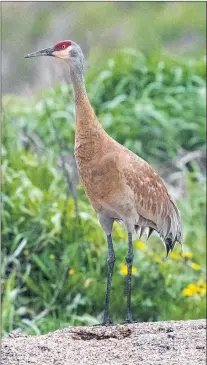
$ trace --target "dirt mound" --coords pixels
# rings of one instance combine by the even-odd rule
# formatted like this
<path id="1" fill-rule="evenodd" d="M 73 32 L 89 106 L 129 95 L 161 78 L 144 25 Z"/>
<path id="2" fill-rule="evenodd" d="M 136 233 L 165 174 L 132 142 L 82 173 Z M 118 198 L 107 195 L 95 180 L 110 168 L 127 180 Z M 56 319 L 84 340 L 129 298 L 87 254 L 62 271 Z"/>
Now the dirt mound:
<path id="1" fill-rule="evenodd" d="M 29 336 L 21 335 L 3 340 L 1 345 L 2 357 L 1 365 L 26 365 L 30 364 L 41 365 L 100 365 L 104 364 L 109 365 L 137 365 L 141 364 L 148 365 L 161 365 L 165 364 L 170 365 L 197 365 L 206 364 L 205 340 L 206 340 L 206 320 L 196 320 L 194 321 L 174 321 L 150 323 L 138 323 L 107 326 L 71 327 L 41 336 Z"/>

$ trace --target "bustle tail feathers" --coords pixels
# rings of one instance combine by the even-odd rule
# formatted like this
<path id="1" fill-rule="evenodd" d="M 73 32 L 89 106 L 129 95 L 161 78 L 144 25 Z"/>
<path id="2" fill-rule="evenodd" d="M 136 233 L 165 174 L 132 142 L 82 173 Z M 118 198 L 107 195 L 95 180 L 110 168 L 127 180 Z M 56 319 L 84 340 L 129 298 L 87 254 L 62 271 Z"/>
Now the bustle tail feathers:
<path id="1" fill-rule="evenodd" d="M 157 226 L 157 230 L 154 226 L 153 228 L 149 226 L 149 228 L 147 236 L 147 241 L 151 235 L 154 231 L 158 233 L 166 249 L 166 256 L 168 257 L 169 253 L 172 252 L 175 246 L 176 242 L 180 243 L 182 247 L 182 244 L 183 240 L 181 219 L 179 212 L 175 204 L 171 201 L 172 206 L 172 210 L 171 214 L 163 219 L 162 218 Z M 146 232 L 147 234 L 147 225 L 145 221 L 146 226 L 143 226 L 135 225 L 135 228 L 136 234 L 139 230 L 139 240 Z"/>
<path id="2" fill-rule="evenodd" d="M 174 249 L 175 245 L 177 242 L 181 244 L 181 247 L 183 242 L 182 226 L 181 221 L 180 214 L 175 204 L 171 201 L 172 207 L 172 212 L 170 216 L 169 217 L 169 222 L 170 222 L 168 230 L 165 235 L 160 234 L 162 238 L 166 248 L 166 255 L 168 258 L 169 253 Z"/>

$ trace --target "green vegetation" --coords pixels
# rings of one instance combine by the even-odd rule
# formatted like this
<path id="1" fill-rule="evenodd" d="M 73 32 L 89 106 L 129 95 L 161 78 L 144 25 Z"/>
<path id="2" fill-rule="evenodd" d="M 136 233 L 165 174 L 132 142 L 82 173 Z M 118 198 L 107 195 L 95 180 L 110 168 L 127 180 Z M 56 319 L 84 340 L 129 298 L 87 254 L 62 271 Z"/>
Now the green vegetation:
<path id="1" fill-rule="evenodd" d="M 72 153 L 74 141 L 74 104 L 70 85 L 61 84 L 54 89 L 49 89 L 34 99 L 5 96 L 3 102 L 4 114 L 3 161 L 2 165 L 3 179 L 3 205 L 2 226 L 3 250 L 2 273 L 3 292 L 2 313 L 4 335 L 16 328 L 20 328 L 29 333 L 43 333 L 72 324 L 87 324 L 101 321 L 105 291 L 106 261 L 107 250 L 103 233 L 81 186 L 78 186 L 78 213 L 73 194 L 63 171 L 57 165 L 60 154 Z M 110 135 L 150 162 L 159 166 L 176 156 L 180 148 L 189 151 L 203 149 L 205 142 L 205 60 L 188 61 L 152 56 L 147 58 L 133 50 L 124 50 L 117 53 L 88 72 L 86 82 L 90 100 L 103 126 Z M 165 253 L 162 245 L 157 237 L 152 237 L 147 244 L 134 238 L 135 256 L 133 274 L 133 296 L 132 300 L 134 319 L 139 321 L 201 318 L 205 316 L 205 294 L 206 290 L 205 275 L 205 187 L 203 173 L 195 162 L 189 166 L 184 175 L 185 185 L 184 197 L 177 202 L 181 212 L 184 231 L 184 255 L 179 245 L 167 260 L 163 260 Z M 127 236 L 123 227 L 115 224 L 114 235 L 116 261 L 111 302 L 111 310 L 114 321 L 123 321 L 125 313 L 124 295 L 125 259 L 127 248 Z"/>

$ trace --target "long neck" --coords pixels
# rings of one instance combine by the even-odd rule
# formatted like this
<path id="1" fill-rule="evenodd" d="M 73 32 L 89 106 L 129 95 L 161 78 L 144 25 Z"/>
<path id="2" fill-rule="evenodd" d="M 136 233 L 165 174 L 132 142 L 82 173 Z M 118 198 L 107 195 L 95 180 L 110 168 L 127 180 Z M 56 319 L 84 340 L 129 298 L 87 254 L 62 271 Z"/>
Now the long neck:
<path id="1" fill-rule="evenodd" d="M 78 65 L 70 64 L 70 72 L 71 80 L 73 85 L 75 96 L 76 115 L 75 152 L 76 157 L 81 165 L 81 160 L 87 161 L 91 160 L 92 156 L 96 155 L 98 151 L 101 147 L 102 139 L 101 137 L 103 133 L 105 133 L 101 125 L 98 120 L 92 107 L 89 102 L 85 87 L 83 73 L 82 69 Z"/>
<path id="2" fill-rule="evenodd" d="M 70 75 L 74 90 L 75 95 L 76 117 L 76 134 L 87 136 L 87 135 L 91 135 L 91 129 L 93 128 L 97 129 L 102 128 L 96 117 L 95 113 L 88 99 L 85 86 L 83 72 L 82 68 L 79 64 L 71 63 L 70 66 Z"/>
<path id="3" fill-rule="evenodd" d="M 71 64 L 70 67 L 70 73 L 71 79 L 73 86 L 75 94 L 75 102 L 77 98 L 78 100 L 81 96 L 83 97 L 87 95 L 86 92 L 84 80 L 83 72 L 80 66 L 76 64 Z"/>

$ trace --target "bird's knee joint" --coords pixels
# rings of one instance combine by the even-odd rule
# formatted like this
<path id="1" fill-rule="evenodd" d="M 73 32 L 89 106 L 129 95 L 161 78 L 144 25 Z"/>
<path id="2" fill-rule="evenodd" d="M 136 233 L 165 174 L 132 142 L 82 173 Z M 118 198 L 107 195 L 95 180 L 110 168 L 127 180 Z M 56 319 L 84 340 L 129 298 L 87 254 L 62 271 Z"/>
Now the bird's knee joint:
<path id="1" fill-rule="evenodd" d="M 129 253 L 127 257 L 126 258 L 126 263 L 128 264 L 132 264 L 134 256 L 132 253 L 130 255 Z"/>

